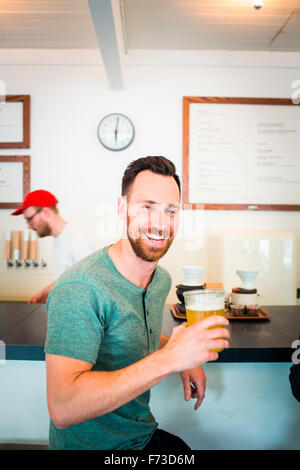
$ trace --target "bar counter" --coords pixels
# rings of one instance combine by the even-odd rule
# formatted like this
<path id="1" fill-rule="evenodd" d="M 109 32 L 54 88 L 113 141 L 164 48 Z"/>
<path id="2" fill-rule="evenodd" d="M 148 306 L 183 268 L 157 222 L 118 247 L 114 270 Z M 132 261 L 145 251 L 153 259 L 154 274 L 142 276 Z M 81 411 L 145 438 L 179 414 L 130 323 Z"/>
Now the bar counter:
<path id="1" fill-rule="evenodd" d="M 300 405 L 292 395 L 289 380 L 289 374 L 293 350 L 291 346 L 298 337 L 300 329 L 300 306 L 268 306 L 264 308 L 271 314 L 270 320 L 232 320 L 229 327 L 231 332 L 231 347 L 221 352 L 217 361 L 203 365 L 206 376 L 206 387 L 205 398 L 198 411 L 193 411 L 194 400 L 185 402 L 180 374 L 172 374 L 151 389 L 150 407 L 161 428 L 178 435 L 194 450 L 271 449 L 291 449 L 300 450 Z M 0 302 L 0 413 L 1 417 L 0 444 L 12 444 L 16 443 L 46 445 L 48 441 L 49 419 L 46 396 L 46 373 L 44 348 L 47 326 L 47 317 L 44 305 L 9 302 Z M 169 335 L 174 327 L 182 322 L 173 318 L 169 307 L 165 306 L 162 332 Z M 2 361 L 4 350 L 7 360 Z"/>
<path id="2" fill-rule="evenodd" d="M 300 329 L 300 306 L 265 306 L 264 308 L 270 315 L 270 319 L 264 320 L 248 320 L 244 319 L 230 320 L 230 348 L 220 354 L 217 362 L 290 362 L 293 351 L 292 344 L 299 337 Z M 44 304 L 27 304 L 23 302 L 0 302 L 0 339 L 5 345 L 6 360 L 44 360 L 44 345 L 47 327 L 47 316 Z M 164 310 L 162 333 L 170 335 L 173 328 L 182 322 L 173 318 L 169 305 Z"/>

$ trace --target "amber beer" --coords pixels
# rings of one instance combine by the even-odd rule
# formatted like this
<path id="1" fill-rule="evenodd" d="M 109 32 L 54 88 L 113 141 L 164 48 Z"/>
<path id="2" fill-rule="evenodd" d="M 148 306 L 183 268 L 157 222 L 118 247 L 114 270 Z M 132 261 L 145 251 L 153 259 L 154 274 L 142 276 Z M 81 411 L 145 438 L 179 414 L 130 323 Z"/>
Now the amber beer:
<path id="1" fill-rule="evenodd" d="M 184 296 L 186 313 L 188 325 L 191 325 L 197 322 L 202 320 L 208 316 L 217 315 L 225 316 L 224 307 L 224 297 L 225 293 L 221 290 L 204 290 L 192 290 L 184 292 Z M 223 351 L 221 349 L 212 349 L 212 351 L 217 352 Z M 224 327 L 220 325 L 217 325 L 210 328 Z"/>

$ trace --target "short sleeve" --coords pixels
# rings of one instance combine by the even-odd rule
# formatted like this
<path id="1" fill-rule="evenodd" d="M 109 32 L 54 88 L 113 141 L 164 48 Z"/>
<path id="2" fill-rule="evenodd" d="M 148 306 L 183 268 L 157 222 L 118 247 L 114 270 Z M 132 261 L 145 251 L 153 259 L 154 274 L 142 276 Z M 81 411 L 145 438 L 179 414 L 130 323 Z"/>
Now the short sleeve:
<path id="1" fill-rule="evenodd" d="M 45 346 L 45 352 L 74 358 L 89 362 L 95 363 L 97 359 L 101 342 L 103 341 L 105 318 L 105 300 L 97 290 L 87 282 L 79 281 L 68 281 L 57 285 L 50 292 L 47 302 L 47 311 L 48 317 L 47 334 Z"/>

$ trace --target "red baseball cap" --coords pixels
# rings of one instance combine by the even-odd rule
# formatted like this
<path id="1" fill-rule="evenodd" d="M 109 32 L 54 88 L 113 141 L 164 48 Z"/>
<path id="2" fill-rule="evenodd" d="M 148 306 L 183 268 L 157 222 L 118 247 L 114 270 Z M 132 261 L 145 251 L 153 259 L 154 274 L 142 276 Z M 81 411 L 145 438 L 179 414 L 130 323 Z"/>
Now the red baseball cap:
<path id="1" fill-rule="evenodd" d="M 26 195 L 22 204 L 18 209 L 14 211 L 11 215 L 19 215 L 23 213 L 24 209 L 31 206 L 42 207 L 56 207 L 56 206 L 58 202 L 55 196 L 51 193 L 47 191 L 43 190 L 38 190 L 30 192 Z"/>

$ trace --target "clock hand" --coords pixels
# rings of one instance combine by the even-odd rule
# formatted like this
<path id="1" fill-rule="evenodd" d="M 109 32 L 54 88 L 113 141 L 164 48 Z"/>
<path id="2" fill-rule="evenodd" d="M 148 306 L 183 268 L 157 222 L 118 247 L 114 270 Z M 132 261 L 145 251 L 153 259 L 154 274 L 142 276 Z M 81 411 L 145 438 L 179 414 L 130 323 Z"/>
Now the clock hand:
<path id="1" fill-rule="evenodd" d="M 115 130 L 115 142 L 117 140 L 118 126 L 119 122 L 119 118 L 118 116 Z"/>

